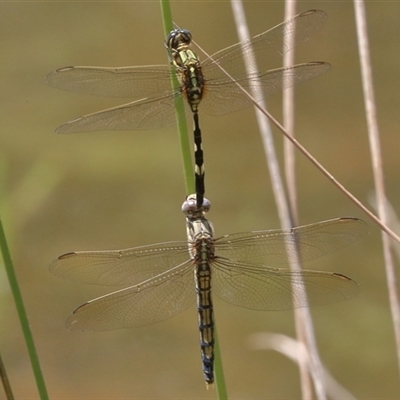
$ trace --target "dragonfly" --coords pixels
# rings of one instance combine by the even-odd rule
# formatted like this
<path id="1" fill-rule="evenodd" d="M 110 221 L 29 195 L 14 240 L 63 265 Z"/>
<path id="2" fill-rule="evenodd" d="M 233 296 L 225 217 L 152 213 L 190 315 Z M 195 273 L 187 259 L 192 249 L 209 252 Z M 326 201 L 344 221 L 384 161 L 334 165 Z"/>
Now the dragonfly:
<path id="1" fill-rule="evenodd" d="M 49 270 L 57 276 L 88 284 L 126 286 L 121 289 L 89 301 L 75 309 L 66 321 L 67 329 L 74 330 L 106 331 L 116 329 L 141 327 L 162 321 L 179 314 L 197 301 L 201 356 L 205 381 L 208 386 L 214 382 L 213 362 L 214 358 L 214 324 L 213 295 L 233 305 L 259 311 L 285 310 L 312 305 L 322 305 L 352 298 L 358 294 L 359 286 L 355 281 L 339 273 L 308 270 L 293 271 L 287 266 L 294 261 L 306 262 L 337 251 L 357 241 L 368 231 L 367 224 L 359 219 L 351 217 L 337 218 L 284 230 L 264 230 L 230 234 L 215 238 L 212 224 L 205 216 L 211 206 L 210 201 L 205 198 L 201 207 L 197 207 L 197 195 L 193 194 L 187 197 L 182 206 L 182 210 L 186 217 L 187 241 L 174 241 L 120 250 L 98 251 L 80 251 L 63 254 L 51 263 Z"/>
<path id="2" fill-rule="evenodd" d="M 167 36 L 165 44 L 173 70 L 167 65 L 134 66 L 113 68 L 109 67 L 71 66 L 58 69 L 48 74 L 46 80 L 48 85 L 64 90 L 99 96 L 136 99 L 129 103 L 86 115 L 67 122 L 56 129 L 56 133 L 68 133 L 107 130 L 134 130 L 153 129 L 171 125 L 175 122 L 174 97 L 183 96 L 186 100 L 187 112 L 193 114 L 195 154 L 195 167 L 197 186 L 203 193 L 198 193 L 198 206 L 201 207 L 204 194 L 204 165 L 201 134 L 198 115 L 199 105 L 206 114 L 221 115 L 240 110 L 252 104 L 238 85 L 247 90 L 251 89 L 257 101 L 288 87 L 295 85 L 321 75 L 330 69 L 330 64 L 316 61 L 300 64 L 287 68 L 267 69 L 272 57 L 280 56 L 307 39 L 322 27 L 328 17 L 322 10 L 308 10 L 260 34 L 245 42 L 240 42 L 217 52 L 200 63 L 199 57 L 190 49 L 192 38 L 190 31 L 183 29 L 175 29 Z M 243 60 L 249 57 L 250 51 L 256 55 L 259 72 L 247 73 Z M 177 89 L 171 89 L 171 74 L 176 74 L 180 85 Z"/>

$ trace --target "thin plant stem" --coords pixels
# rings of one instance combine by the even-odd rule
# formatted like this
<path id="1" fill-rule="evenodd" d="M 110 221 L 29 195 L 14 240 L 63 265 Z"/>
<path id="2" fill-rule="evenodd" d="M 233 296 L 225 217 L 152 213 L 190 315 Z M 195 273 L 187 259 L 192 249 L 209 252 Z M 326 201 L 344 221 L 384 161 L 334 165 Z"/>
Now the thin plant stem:
<path id="1" fill-rule="evenodd" d="M 310 346 L 307 340 L 307 335 L 302 321 L 312 320 L 309 311 L 305 310 L 308 315 L 304 315 L 301 309 L 300 312 L 295 312 L 294 316 L 296 320 L 296 331 L 299 342 L 303 345 L 304 351 L 298 353 L 298 362 L 302 395 L 302 399 L 311 400 L 313 396 L 312 378 L 309 369 L 309 350 Z M 284 170 L 286 179 L 287 197 L 288 205 L 292 223 L 294 226 L 299 225 L 297 188 L 295 168 L 295 148 L 291 142 L 283 139 L 284 151 Z M 283 125 L 290 135 L 294 137 L 294 113 L 295 109 L 294 98 L 294 87 L 289 85 L 289 88 L 283 91 L 283 100 L 282 104 L 283 120 Z M 295 16 L 296 10 L 296 1 L 285 0 L 285 5 L 284 20 L 289 20 Z M 283 67 L 287 68 L 294 65 L 294 61 L 295 49 L 283 54 Z M 315 357 L 319 358 L 316 345 L 314 330 L 312 330 L 312 338 L 316 352 Z M 323 362 L 319 360 L 319 366 Z"/>
<path id="2" fill-rule="evenodd" d="M 295 168 L 295 146 L 289 141 L 284 139 L 284 166 L 289 207 L 293 224 L 298 226 L 299 222 L 297 204 L 297 190 Z M 283 91 L 283 100 L 282 104 L 283 118 L 283 125 L 289 134 L 293 137 L 294 135 L 294 87 L 289 85 L 289 87 Z M 296 8 L 296 0 L 285 0 L 285 6 L 284 21 L 289 20 L 295 16 Z M 295 51 L 294 49 L 283 54 L 283 66 L 285 69 L 294 65 L 294 59 Z"/>
<path id="3" fill-rule="evenodd" d="M 183 160 L 185 181 L 186 185 L 187 193 L 194 193 L 194 173 L 186 124 L 185 109 L 182 96 L 177 96 L 175 99 L 175 104 L 178 124 L 178 128 L 181 146 L 181 151 Z M 226 388 L 221 355 L 216 332 L 216 328 L 215 315 L 214 317 L 214 374 L 217 391 L 217 396 L 219 400 L 227 400 L 228 398 Z M 161 5 L 163 22 L 165 34 L 166 35 L 173 29 L 173 23 L 169 0 L 161 0 Z M 171 74 L 172 78 L 172 87 L 176 89 L 179 87 L 175 74 Z"/>
<path id="4" fill-rule="evenodd" d="M 174 101 L 176 112 L 177 125 L 182 158 L 186 191 L 188 195 L 195 192 L 194 173 L 191 154 L 191 150 L 186 120 L 184 100 L 183 100 L 182 96 L 175 96 Z M 173 28 L 173 24 L 171 10 L 169 0 L 160 0 L 164 30 L 165 36 L 168 35 Z M 172 88 L 177 90 L 180 87 L 175 73 L 171 73 L 171 82 Z M 172 64 L 171 66 L 171 72 L 174 72 Z"/>
<path id="5" fill-rule="evenodd" d="M 7 374 L 5 366 L 2 359 L 1 354 L 0 356 L 0 371 L 1 379 L 6 397 L 7 400 L 14 400 L 14 396 L 12 390 Z"/>
<path id="6" fill-rule="evenodd" d="M 214 351 L 215 355 L 214 368 L 215 380 L 217 396 L 218 400 L 228 400 L 226 385 L 222 365 L 222 360 L 216 327 L 214 327 L 214 334 L 215 346 Z"/>
<path id="7" fill-rule="evenodd" d="M 326 395 L 320 368 L 321 362 L 318 354 L 311 315 L 308 308 L 295 309 L 295 318 L 296 332 L 299 339 L 305 345 L 310 363 L 303 359 L 301 364 L 302 370 L 300 374 L 303 398 L 310 399 L 312 390 L 305 365 L 308 364 L 312 375 L 314 379 L 315 388 L 319 399 L 323 400 L 326 399 Z M 287 199 L 285 194 L 283 181 L 279 170 L 279 166 L 272 136 L 272 132 L 265 116 L 257 109 L 256 114 L 260 130 L 264 145 L 264 149 L 274 195 L 282 228 L 287 228 L 292 227 L 293 223 Z M 234 16 L 236 20 L 237 29 L 239 34 L 239 39 L 243 42 L 250 39 L 246 22 L 243 6 L 241 1 L 231 1 Z M 245 60 L 244 60 L 248 74 L 252 73 L 252 66 L 256 65 L 254 55 L 251 60 L 248 54 Z M 298 260 L 290 264 L 291 269 L 298 270 L 301 268 Z M 264 108 L 265 108 L 264 102 L 261 102 Z"/>
<path id="8" fill-rule="evenodd" d="M 287 195 L 288 201 L 288 205 L 292 223 L 294 226 L 299 225 L 298 209 L 297 204 L 297 191 L 295 167 L 295 148 L 289 140 L 283 140 L 284 150 L 284 169 L 286 180 Z M 305 351 L 298 353 L 298 362 L 302 395 L 302 399 L 313 399 L 312 379 L 307 365 L 309 360 L 306 333 L 303 326 L 301 313 L 295 312 L 294 317 L 300 320 L 296 322 L 296 330 L 298 339 Z M 289 85 L 289 88 L 283 91 L 283 100 L 282 104 L 283 118 L 283 125 L 290 135 L 294 137 L 294 87 Z M 289 20 L 295 16 L 296 8 L 296 0 L 285 0 L 285 5 L 284 20 Z M 294 49 L 283 54 L 283 67 L 287 68 L 294 65 L 294 58 L 295 52 Z"/>
<path id="9" fill-rule="evenodd" d="M 386 197 L 385 202 L 386 211 L 388 215 L 388 226 L 394 231 L 398 234 L 400 234 L 400 220 L 393 206 Z M 391 241 L 391 246 L 392 250 L 398 261 L 400 261 L 400 247 L 398 243 Z M 377 204 L 375 192 L 368 195 L 369 202 L 376 211 L 378 206 Z"/>
<path id="10" fill-rule="evenodd" d="M 10 286 L 13 296 L 25 340 L 38 390 L 41 400 L 47 400 L 48 396 L 44 380 L 34 342 L 24 305 L 22 297 L 11 258 L 7 243 L 6 236 L 4 231 L 2 222 L 0 217 L 0 246 L 4 263 Z"/>
<path id="11" fill-rule="evenodd" d="M 379 133 L 372 75 L 371 62 L 369 50 L 365 5 L 363 0 L 355 0 L 354 5 L 357 33 L 361 72 L 362 81 L 364 96 L 364 101 L 368 133 L 376 194 L 376 199 L 379 218 L 385 225 L 388 220 L 383 172 Z M 398 365 L 400 371 L 400 312 L 399 295 L 397 287 L 397 282 L 393 258 L 390 246 L 390 238 L 382 231 L 382 239 L 383 251 L 391 312 L 394 328 Z"/>

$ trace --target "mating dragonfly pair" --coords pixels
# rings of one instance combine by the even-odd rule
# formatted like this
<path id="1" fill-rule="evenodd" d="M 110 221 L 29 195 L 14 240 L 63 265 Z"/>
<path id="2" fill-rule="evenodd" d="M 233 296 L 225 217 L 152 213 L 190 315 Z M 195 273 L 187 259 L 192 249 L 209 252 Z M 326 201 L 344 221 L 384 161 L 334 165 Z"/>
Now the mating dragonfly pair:
<path id="1" fill-rule="evenodd" d="M 57 70 L 47 75 L 47 84 L 61 89 L 104 96 L 142 98 L 133 102 L 78 118 L 56 128 L 58 133 L 102 130 L 149 129 L 172 124 L 174 120 L 173 99 L 177 96 L 185 96 L 194 122 L 196 193 L 187 197 L 181 208 L 186 216 L 187 241 L 169 242 L 121 250 L 72 252 L 59 256 L 49 267 L 55 275 L 84 283 L 104 285 L 124 285 L 128 287 L 87 302 L 76 309 L 67 320 L 67 328 L 74 330 L 92 330 L 99 331 L 143 326 L 161 321 L 176 315 L 197 301 L 203 369 L 206 383 L 211 384 L 214 379 L 213 369 L 214 351 L 212 293 L 231 304 L 255 310 L 283 310 L 310 305 L 321 305 L 351 298 L 359 292 L 358 285 L 348 277 L 337 273 L 305 270 L 293 271 L 287 268 L 292 261 L 305 262 L 336 251 L 358 240 L 367 230 L 366 223 L 355 218 L 339 218 L 285 230 L 269 230 L 230 234 L 215 239 L 212 224 L 204 217 L 211 204 L 204 196 L 204 171 L 201 134 L 198 115 L 199 108 L 211 114 L 223 114 L 244 108 L 251 104 L 236 83 L 246 88 L 255 88 L 261 99 L 291 85 L 305 81 L 329 70 L 329 63 L 315 62 L 267 71 L 266 64 L 272 56 L 281 55 L 300 42 L 308 39 L 326 21 L 326 14 L 318 10 L 309 10 L 243 43 L 239 43 L 218 52 L 201 63 L 190 47 L 191 35 L 187 30 L 174 29 L 167 38 L 166 45 L 171 62 L 175 67 L 181 88 L 171 92 L 169 66 L 125 67 L 121 68 L 69 67 Z M 252 50 L 256 53 L 261 73 L 246 74 L 242 59 Z M 221 67 L 235 79 L 228 78 Z"/>

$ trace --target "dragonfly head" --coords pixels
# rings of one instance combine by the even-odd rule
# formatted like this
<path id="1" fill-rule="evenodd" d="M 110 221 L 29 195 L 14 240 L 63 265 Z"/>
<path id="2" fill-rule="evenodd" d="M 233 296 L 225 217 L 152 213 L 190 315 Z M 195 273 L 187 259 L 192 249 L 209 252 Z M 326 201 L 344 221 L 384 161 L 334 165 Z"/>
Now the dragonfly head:
<path id="1" fill-rule="evenodd" d="M 201 207 L 198 207 L 197 204 L 196 198 L 196 194 L 190 194 L 192 195 L 188 195 L 186 199 L 181 208 L 187 217 L 194 217 L 201 216 L 208 212 L 211 206 L 211 204 L 209 200 L 205 198 L 203 199 L 203 203 Z"/>
<path id="2" fill-rule="evenodd" d="M 175 29 L 170 32 L 165 41 L 165 45 L 168 50 L 172 52 L 176 51 L 180 51 L 181 47 L 186 47 L 191 44 L 192 38 L 191 34 L 188 30 L 184 29 Z"/>

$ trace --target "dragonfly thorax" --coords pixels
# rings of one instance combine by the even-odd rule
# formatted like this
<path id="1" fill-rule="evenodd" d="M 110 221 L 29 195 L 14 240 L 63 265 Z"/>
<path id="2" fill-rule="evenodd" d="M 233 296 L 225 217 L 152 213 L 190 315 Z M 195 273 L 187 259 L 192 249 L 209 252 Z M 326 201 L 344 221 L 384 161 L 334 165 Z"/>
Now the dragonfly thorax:
<path id="1" fill-rule="evenodd" d="M 209 240 L 213 241 L 213 236 L 214 232 L 212 223 L 205 218 L 193 219 L 187 218 L 187 235 L 189 242 L 196 243 L 205 240 Z"/>
<path id="2" fill-rule="evenodd" d="M 202 99 L 204 91 L 204 78 L 200 66 L 191 66 L 181 71 L 177 70 L 177 75 L 180 82 L 182 86 L 182 90 L 185 95 L 193 113 L 198 113 L 198 106 Z"/>
<path id="3" fill-rule="evenodd" d="M 186 216 L 187 236 L 189 242 L 194 243 L 199 240 L 204 239 L 208 239 L 213 238 L 213 228 L 212 223 L 205 218 L 205 214 L 210 208 L 211 204 L 209 200 L 204 198 L 202 206 L 198 208 L 197 203 L 196 194 L 190 194 L 182 205 L 182 210 Z"/>

